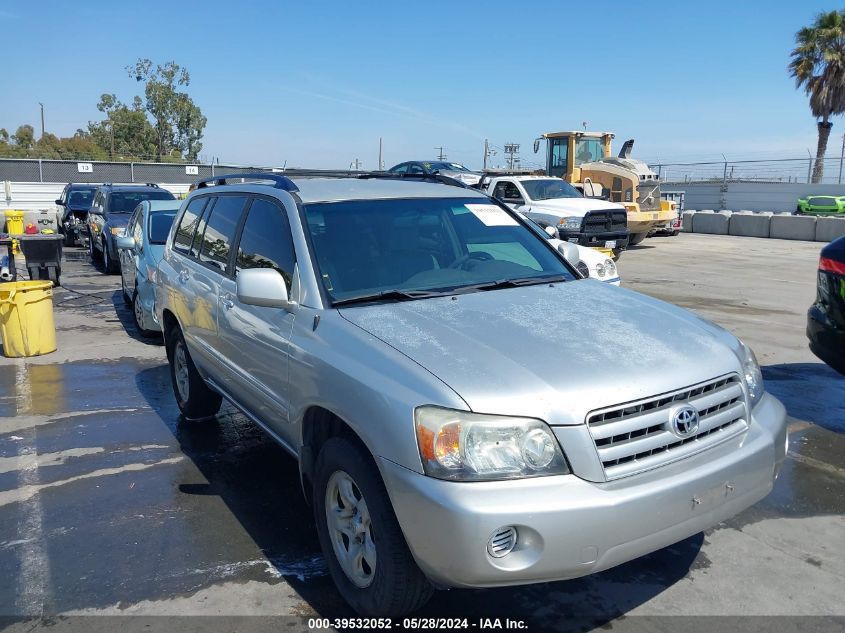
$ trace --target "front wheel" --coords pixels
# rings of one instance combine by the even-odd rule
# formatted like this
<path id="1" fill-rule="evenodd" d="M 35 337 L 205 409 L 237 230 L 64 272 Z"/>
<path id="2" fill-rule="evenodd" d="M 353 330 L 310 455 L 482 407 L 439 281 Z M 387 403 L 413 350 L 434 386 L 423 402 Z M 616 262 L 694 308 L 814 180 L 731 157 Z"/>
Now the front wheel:
<path id="1" fill-rule="evenodd" d="M 426 603 L 433 593 L 433 587 L 417 566 L 405 541 L 382 480 L 369 452 L 358 442 L 335 436 L 325 443 L 317 459 L 313 491 L 315 519 L 322 550 L 332 577 L 342 597 L 361 615 L 375 617 L 398 617 L 416 610 Z"/>
<path id="2" fill-rule="evenodd" d="M 174 327 L 167 337 L 167 352 L 173 389 L 181 413 L 188 420 L 202 419 L 214 416 L 219 411 L 222 401 L 222 397 L 208 387 L 198 372 L 188 350 L 182 333 L 178 327 Z"/>
<path id="3" fill-rule="evenodd" d="M 90 257 L 93 262 L 98 262 L 102 260 L 103 254 L 101 251 L 98 251 L 94 244 L 94 239 L 92 235 L 88 241 L 89 253 Z"/>
<path id="4" fill-rule="evenodd" d="M 140 335 L 145 338 L 154 338 L 160 335 L 156 330 L 150 330 L 143 327 L 144 321 L 146 317 L 138 291 L 136 290 L 133 294 L 132 302 L 133 318 L 137 329 Z"/>
<path id="5" fill-rule="evenodd" d="M 637 233 L 635 234 L 631 234 L 629 238 L 628 246 L 636 245 L 642 243 L 647 236 L 647 233 Z"/>
<path id="6" fill-rule="evenodd" d="M 113 259 L 110 254 L 108 248 L 108 244 L 105 238 L 102 242 L 103 256 L 103 263 L 106 274 L 111 274 L 115 273 L 119 271 L 119 262 Z"/>

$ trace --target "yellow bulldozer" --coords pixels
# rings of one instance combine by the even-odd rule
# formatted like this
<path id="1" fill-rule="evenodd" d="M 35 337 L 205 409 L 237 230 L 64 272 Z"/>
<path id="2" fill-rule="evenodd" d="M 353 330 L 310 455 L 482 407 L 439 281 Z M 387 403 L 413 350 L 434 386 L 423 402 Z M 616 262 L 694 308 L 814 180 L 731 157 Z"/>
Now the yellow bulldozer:
<path id="1" fill-rule="evenodd" d="M 626 141 L 618 157 L 612 156 L 611 142 L 615 135 L 609 132 L 566 131 L 546 133 L 534 141 L 534 152 L 538 153 L 541 141 L 546 140 L 546 173 L 551 176 L 561 177 L 590 197 L 605 197 L 609 200 L 623 205 L 626 209 L 630 236 L 629 245 L 639 244 L 651 231 L 661 227 L 674 220 L 677 213 L 673 202 L 661 200 L 658 175 L 642 161 L 630 158 L 634 140 Z"/>

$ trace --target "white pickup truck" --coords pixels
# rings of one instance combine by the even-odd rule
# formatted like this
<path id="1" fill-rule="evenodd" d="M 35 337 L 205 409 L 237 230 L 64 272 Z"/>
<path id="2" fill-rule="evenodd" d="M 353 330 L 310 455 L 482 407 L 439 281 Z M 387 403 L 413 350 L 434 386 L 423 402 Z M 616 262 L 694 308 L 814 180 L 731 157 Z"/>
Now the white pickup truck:
<path id="1" fill-rule="evenodd" d="M 583 246 L 612 250 L 616 258 L 628 244 L 627 212 L 622 205 L 599 199 L 587 198 L 563 179 L 545 176 L 519 175 L 487 175 L 482 178 L 479 188 L 535 221 L 543 227 L 552 226 L 557 230 L 560 239 Z"/>

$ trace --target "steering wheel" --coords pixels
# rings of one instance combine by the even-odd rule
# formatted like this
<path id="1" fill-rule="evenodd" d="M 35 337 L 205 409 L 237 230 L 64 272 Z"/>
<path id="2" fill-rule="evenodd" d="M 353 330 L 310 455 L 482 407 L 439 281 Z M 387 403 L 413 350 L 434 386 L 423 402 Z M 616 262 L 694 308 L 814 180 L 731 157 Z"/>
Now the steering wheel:
<path id="1" fill-rule="evenodd" d="M 476 251 L 465 254 L 450 264 L 448 268 L 453 269 L 459 269 L 464 268 L 464 264 L 472 260 L 485 261 L 490 261 L 496 259 L 490 254 L 483 251 Z"/>

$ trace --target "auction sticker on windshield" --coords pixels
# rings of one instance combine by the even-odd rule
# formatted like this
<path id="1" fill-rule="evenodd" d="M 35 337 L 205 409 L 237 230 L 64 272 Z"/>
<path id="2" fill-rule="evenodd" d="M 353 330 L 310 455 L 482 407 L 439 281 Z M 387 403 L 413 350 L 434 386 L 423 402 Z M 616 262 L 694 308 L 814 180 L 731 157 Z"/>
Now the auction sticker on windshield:
<path id="1" fill-rule="evenodd" d="M 486 204 L 465 204 L 466 208 L 470 210 L 481 222 L 487 226 L 503 226 L 518 225 L 518 222 L 498 206 Z"/>

